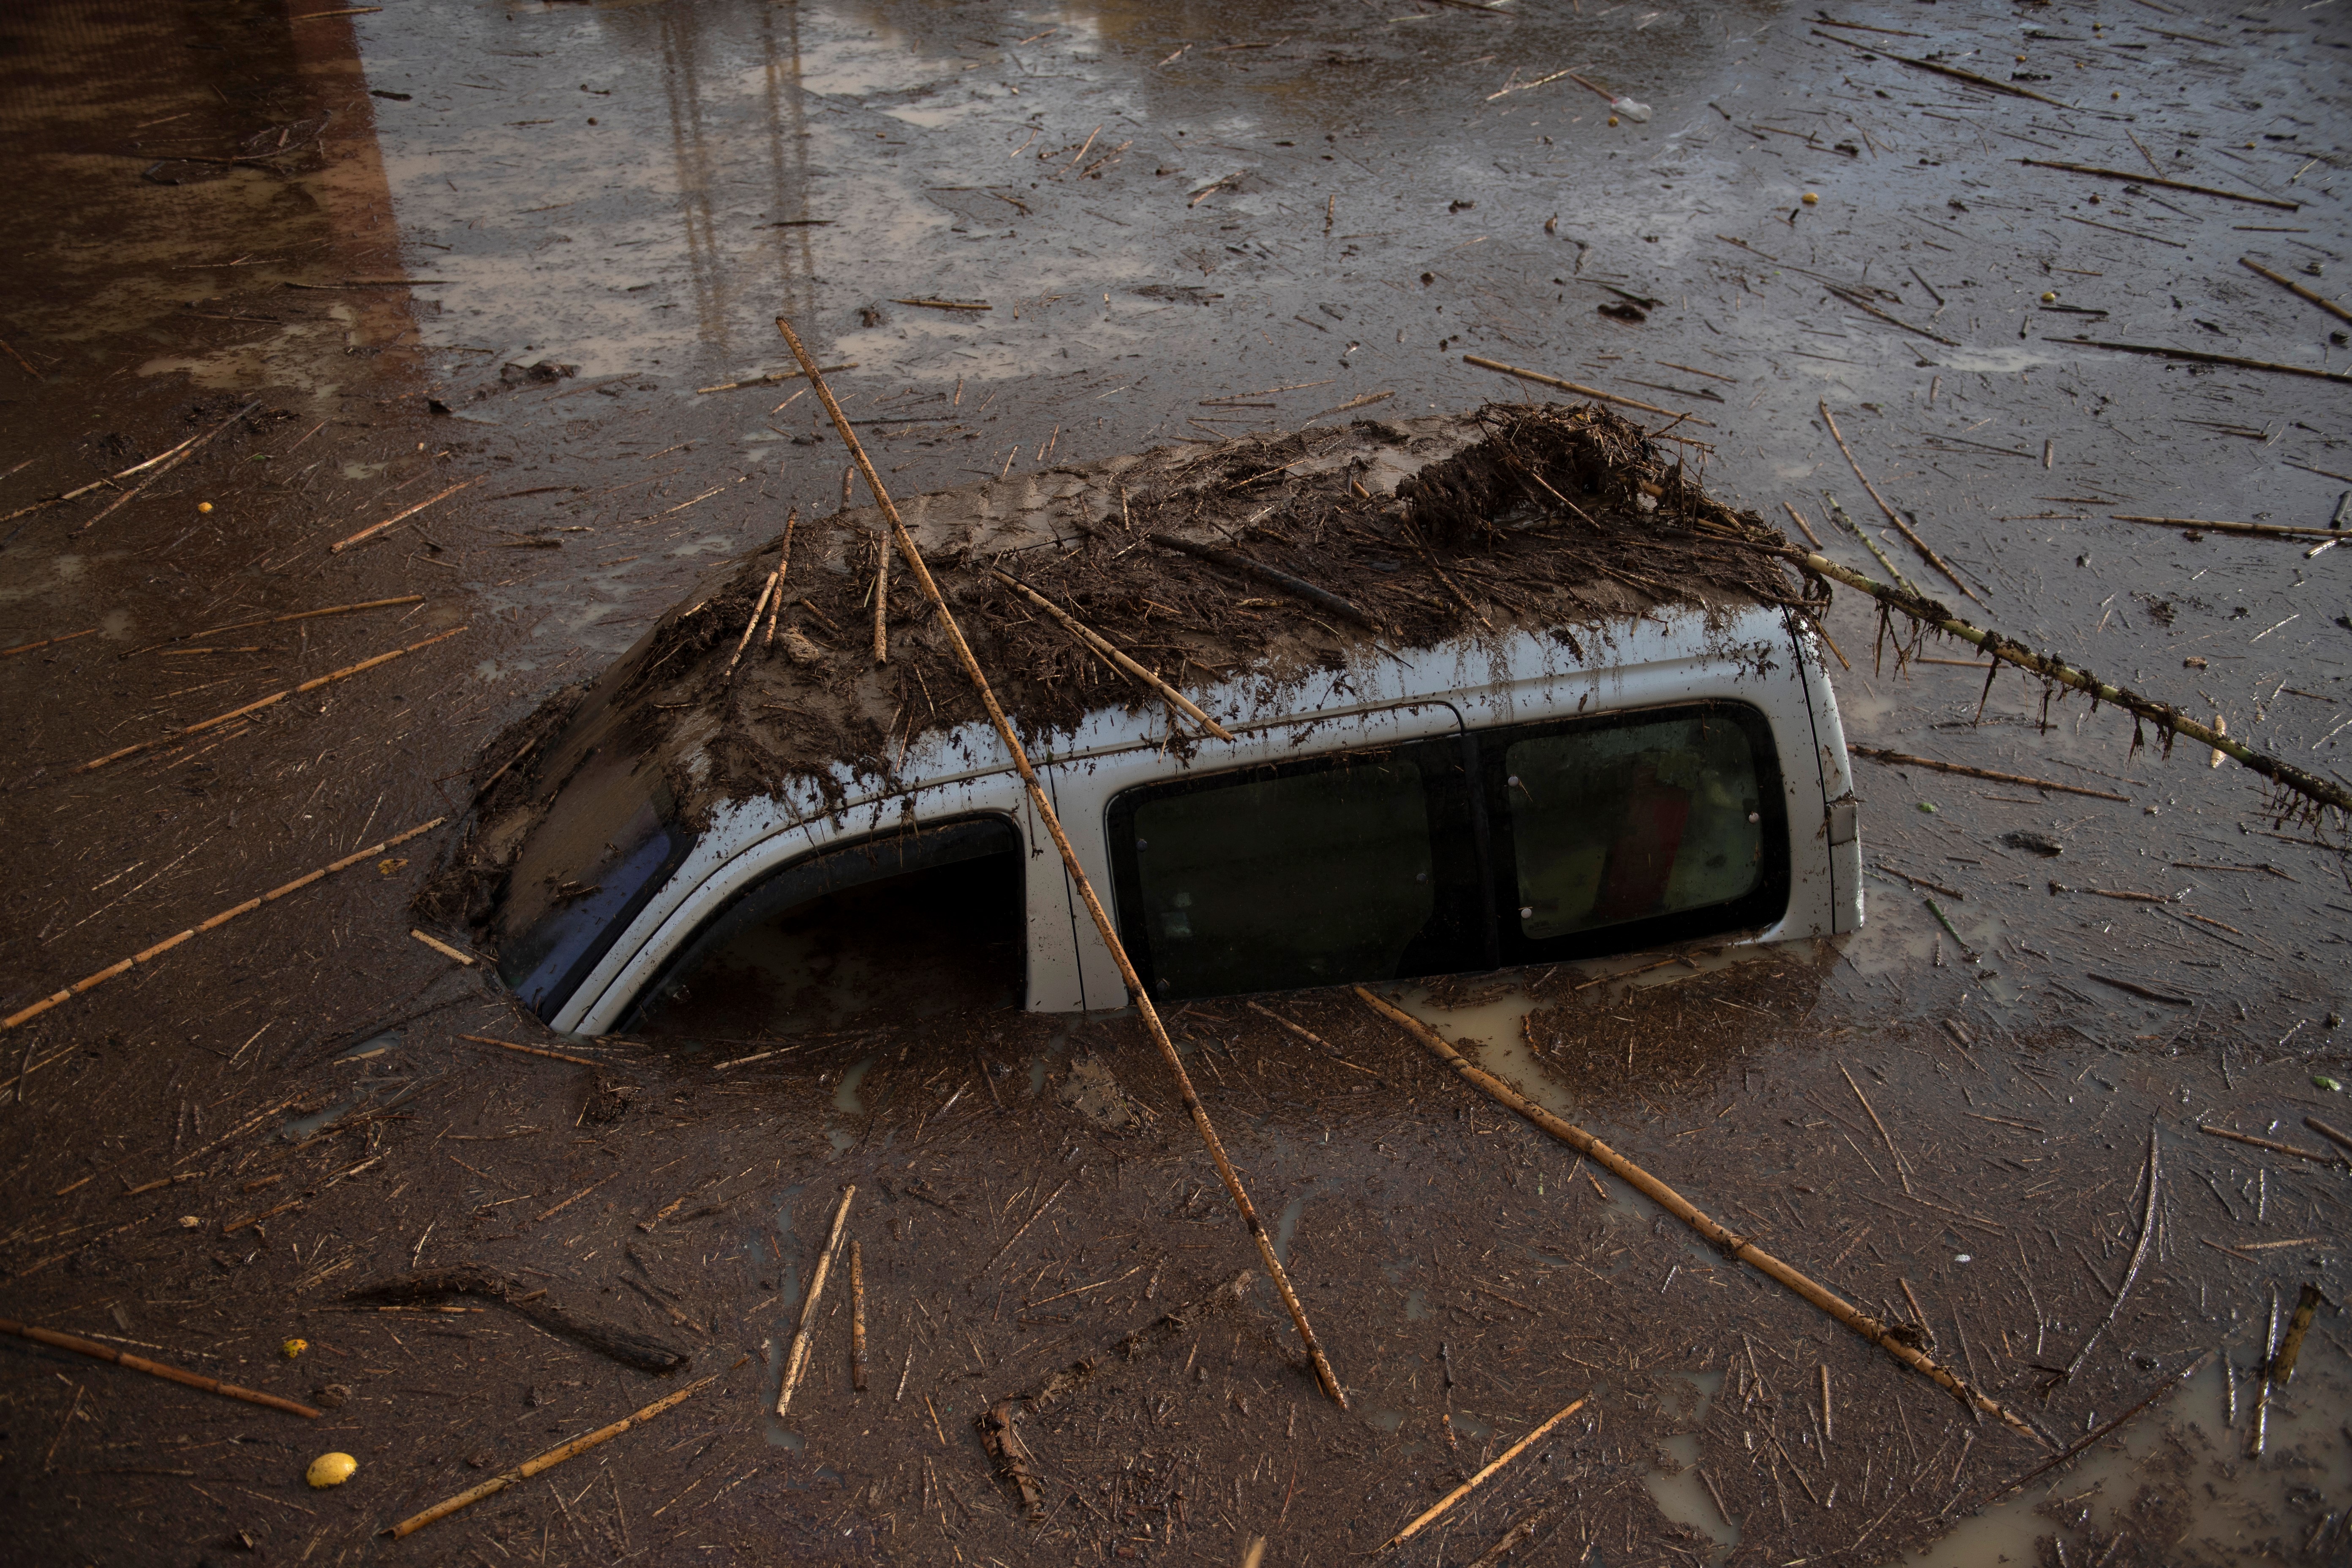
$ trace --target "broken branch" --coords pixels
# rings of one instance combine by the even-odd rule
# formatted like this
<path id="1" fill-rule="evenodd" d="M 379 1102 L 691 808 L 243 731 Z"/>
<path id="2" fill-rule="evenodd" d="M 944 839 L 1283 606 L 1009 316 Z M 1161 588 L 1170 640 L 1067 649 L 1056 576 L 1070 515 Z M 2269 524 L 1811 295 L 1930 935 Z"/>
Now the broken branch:
<path id="1" fill-rule="evenodd" d="M 2027 776 L 1941 762 L 1885 749 L 1849 744 L 1849 752 L 1889 765 L 1919 767 L 1954 774 L 2129 804 L 2129 796 Z"/>
<path id="2" fill-rule="evenodd" d="M 104 1361 L 204 1391 L 315 1419 L 320 1417 L 321 1411 L 274 1395 L 251 1390 L 141 1357 L 79 1336 L 0 1318 L 0 1331 Z"/>
<path id="3" fill-rule="evenodd" d="M 775 1408 L 777 1416 L 784 1415 L 805 1364 L 816 1305 L 822 1294 L 832 1261 L 838 1248 L 846 1216 L 856 1189 L 854 1184 L 845 1188 L 824 1247 L 816 1261 L 808 1292 L 803 1302 L 800 1318 L 790 1350 Z"/>
<path id="4" fill-rule="evenodd" d="M 1055 619 L 1076 640 L 1156 694 L 1220 740 L 1232 742 L 1234 736 L 1179 691 L 1090 628 L 1075 619 L 1042 595 L 1000 570 L 992 572 L 996 578 Z"/>

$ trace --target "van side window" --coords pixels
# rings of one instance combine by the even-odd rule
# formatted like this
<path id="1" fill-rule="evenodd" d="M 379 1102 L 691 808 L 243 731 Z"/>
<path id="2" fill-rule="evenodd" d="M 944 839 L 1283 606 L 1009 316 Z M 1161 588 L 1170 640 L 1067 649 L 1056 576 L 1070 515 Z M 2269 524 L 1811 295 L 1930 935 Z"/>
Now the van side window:
<path id="1" fill-rule="evenodd" d="M 809 1031 L 878 1026 L 965 1008 L 1019 1007 L 1025 985 L 1023 844 L 1019 832 L 1003 817 L 977 817 L 883 835 L 804 857 L 774 870 L 711 916 L 639 997 L 618 1027 L 632 1034 L 714 1041 L 754 1042 Z"/>
<path id="2" fill-rule="evenodd" d="M 1130 791 L 1112 803 L 1110 830 L 1125 939 L 1157 995 L 1177 998 L 1305 987 L 1484 966 L 1477 930 L 1483 895 L 1469 837 L 1463 750 L 1446 740 Z"/>
<path id="3" fill-rule="evenodd" d="M 1693 713 L 1516 741 L 1503 750 L 1519 931 L 1537 942 L 1737 900 L 1756 889 L 1764 875 L 1762 806 L 1750 741 L 1740 726 L 1717 714 Z"/>

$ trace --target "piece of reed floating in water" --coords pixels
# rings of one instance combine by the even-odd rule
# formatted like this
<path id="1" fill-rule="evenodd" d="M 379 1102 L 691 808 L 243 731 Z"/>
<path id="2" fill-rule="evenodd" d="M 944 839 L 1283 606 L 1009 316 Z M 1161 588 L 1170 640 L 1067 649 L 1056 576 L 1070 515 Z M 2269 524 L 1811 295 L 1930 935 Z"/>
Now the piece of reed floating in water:
<path id="1" fill-rule="evenodd" d="M 436 817 L 373 846 L 364 848 L 215 915 L 203 921 L 90 975 L 1 1020 L 0 1029 L 12 1028 L 153 958 L 202 932 L 208 931 L 252 910 L 416 837 L 446 821 L 446 817 Z"/>
<path id="2" fill-rule="evenodd" d="M 1895 1330 L 1712 1219 L 1662 1181 L 1623 1157 L 1602 1142 L 1531 1101 L 1496 1078 L 1475 1066 L 1423 1023 L 1360 985 L 1354 991 L 1373 1011 L 1397 1024 L 1465 1081 L 1575 1149 L 1651 1199 L 1729 1258 L 1756 1268 L 1898 1361 L 1938 1384 L 1964 1405 L 1994 1415 L 2006 1426 L 2039 1444 L 2044 1439 L 2025 1421 L 1901 1338 Z"/>
<path id="3" fill-rule="evenodd" d="M 1101 940 L 1113 958 L 1138 1016 L 1171 1075 L 1189 1116 L 1257 1250 L 1265 1273 L 1276 1287 L 1327 1396 L 1346 1410 L 1346 1392 L 1325 1354 L 1268 1233 L 1232 1164 L 1182 1062 L 1127 952 L 1118 928 L 1099 899 L 1020 739 L 880 477 L 815 364 L 785 317 L 778 316 L 776 323 L 862 473 L 887 524 L 890 538 L 984 709 Z"/>
<path id="4" fill-rule="evenodd" d="M 247 1389 L 144 1358 L 75 1335 L 0 1318 L 0 1331 L 55 1348 L 69 1351 L 204 1391 L 315 1419 L 320 1416 L 321 1411 L 275 1395 Z"/>

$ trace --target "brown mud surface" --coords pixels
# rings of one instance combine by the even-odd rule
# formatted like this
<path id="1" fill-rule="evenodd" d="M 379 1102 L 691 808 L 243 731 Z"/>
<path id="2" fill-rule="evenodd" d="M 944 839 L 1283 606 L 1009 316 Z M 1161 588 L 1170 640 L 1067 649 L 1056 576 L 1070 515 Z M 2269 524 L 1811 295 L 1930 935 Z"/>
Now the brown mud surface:
<path id="1" fill-rule="evenodd" d="M 490 771 L 717 573 L 734 596 L 796 503 L 795 568 L 856 650 L 871 517 L 844 515 L 841 449 L 790 382 L 698 394 L 780 368 L 775 314 L 798 322 L 898 495 L 1067 484 L 1055 470 L 1190 443 L 1249 512 L 1319 481 L 1249 479 L 1230 458 L 1463 414 L 1507 390 L 1463 350 L 1684 410 L 1692 482 L 1773 524 L 1793 504 L 1848 565 L 1874 564 L 1822 522 L 1822 490 L 1879 526 L 1818 412 L 1829 405 L 1869 479 L 1984 596 L 1972 619 L 2103 669 L 2281 755 L 2340 773 L 2347 706 L 2346 552 L 2115 521 L 2115 513 L 2326 526 L 2352 475 L 2336 383 L 2105 353 L 2075 339 L 2151 343 L 2340 373 L 2342 322 L 2239 264 L 2246 257 L 2333 300 L 2349 260 L 2342 8 L 2253 4 L 2191 19 L 2142 5 L 1576 7 L 985 8 L 940 4 L 37 3 L 10 8 L 0 83 L 19 242 L 0 264 L 0 698 L 11 718 L 0 1016 L 413 825 L 448 819 L 0 1034 L 0 1313 L 321 1407 L 315 1423 L 0 1337 L 0 1504 L 16 1556 L 55 1563 L 1186 1562 L 1308 1563 L 1366 1552 L 1571 1399 L 1592 1399 L 1394 1560 L 1469 1562 L 1541 1510 L 1514 1563 L 2333 1563 L 2347 1552 L 2352 1358 L 2341 1313 L 2323 1306 L 2249 1456 L 2273 1303 L 2346 1292 L 2347 1173 L 2311 1121 L 2349 1125 L 2343 828 L 2278 823 L 2244 771 L 2133 742 L 2118 716 L 1964 664 L 1871 660 L 1874 617 L 1843 593 L 1825 614 L 1847 733 L 1864 744 L 2125 795 L 2116 802 L 1864 763 L 1869 925 L 1834 948 L 1665 955 L 1446 983 L 1411 1005 L 1498 1072 L 1853 1301 L 1933 1335 L 1934 1353 L 2067 1443 L 2220 1352 L 2113 1440 L 1997 1502 L 2044 1452 L 1960 1407 L 1468 1089 L 1351 997 L 1268 999 L 1329 1053 L 1230 1003 L 1177 1018 L 1190 1071 L 1283 1248 L 1354 1408 L 1322 1400 L 1265 1281 L 1182 1332 L 1148 1332 L 1255 1259 L 1133 1021 L 994 1015 L 715 1056 L 543 1035 L 490 980 L 412 938 L 414 900 Z M 1235 545 L 1434 637 L 1459 626 L 1417 552 L 1359 578 L 1310 511 Z M 867 1390 L 851 1389 L 847 1279 L 834 1269 L 789 1420 L 770 1415 L 824 1231 L 849 1183 L 866 1294 Z M 1141 1330 L 1150 1343 L 1022 1423 L 1045 1521 L 995 1474 L 975 1417 Z M 397 1542 L 387 1524 L 709 1375 L 658 1420 Z M 1298 625 L 1209 615 L 1264 591 L 1149 545 L 1133 552 L 1225 647 Z M 1002 625 L 1074 707 L 1129 699 L 1050 627 Z M 1510 542 L 1414 527 L 1488 617 L 1528 594 L 1479 574 Z M 1134 635 L 1090 551 L 1033 578 L 1121 637 Z M 878 760 L 897 694 L 858 668 L 838 722 Z M 509 1284 L 385 1310 L 350 1292 L 468 1269 Z M 690 1356 L 664 1377 L 550 1328 L 553 1316 Z M 2023 157 L 2165 176 L 2293 208 L 2020 164 Z M 211 725 L 215 718 L 460 626 L 462 634 Z M 1620 124 L 1563 67 L 1657 107 Z M 337 1490 L 301 1480 L 330 1448 L 359 1460 Z M 127 469 L 219 428 L 167 472 Z"/>

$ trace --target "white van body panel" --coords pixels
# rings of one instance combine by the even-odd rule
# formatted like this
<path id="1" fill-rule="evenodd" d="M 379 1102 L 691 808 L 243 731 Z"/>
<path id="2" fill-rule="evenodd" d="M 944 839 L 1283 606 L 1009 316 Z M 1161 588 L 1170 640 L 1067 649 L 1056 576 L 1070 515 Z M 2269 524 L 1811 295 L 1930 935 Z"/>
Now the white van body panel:
<path id="1" fill-rule="evenodd" d="M 1181 776 L 1459 732 L 1711 700 L 1747 704 L 1768 718 L 1778 751 L 1790 839 L 1789 902 L 1779 922 L 1739 940 L 1762 944 L 1858 930 L 1863 917 L 1860 846 L 1853 833 L 1852 784 L 1835 701 L 1812 638 L 1777 609 L 1756 607 L 1709 626 L 1700 612 L 1669 609 L 1580 632 L 1581 650 L 1533 632 L 1380 658 L 1286 681 L 1254 675 L 1193 695 L 1237 740 L 1174 741 L 1165 710 L 1096 712 L 1075 732 L 1030 748 L 1087 875 L 1107 904 L 1115 897 L 1106 832 L 1111 798 L 1129 788 Z M 1120 1008 L 1128 999 L 1114 961 L 1082 907 L 998 737 L 980 724 L 919 743 L 901 763 L 901 786 L 882 793 L 840 771 L 833 805 L 814 783 L 798 784 L 782 795 L 722 804 L 684 862 L 551 1021 L 557 1029 L 593 1034 L 613 1028 L 673 952 L 732 897 L 798 857 L 896 827 L 985 813 L 1012 820 L 1027 847 L 1027 1007 L 1038 1012 Z"/>

